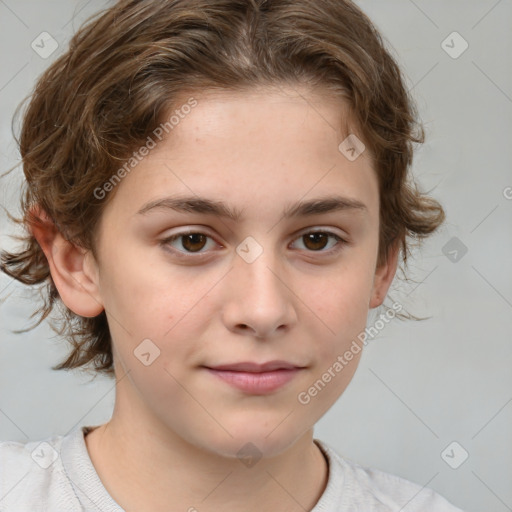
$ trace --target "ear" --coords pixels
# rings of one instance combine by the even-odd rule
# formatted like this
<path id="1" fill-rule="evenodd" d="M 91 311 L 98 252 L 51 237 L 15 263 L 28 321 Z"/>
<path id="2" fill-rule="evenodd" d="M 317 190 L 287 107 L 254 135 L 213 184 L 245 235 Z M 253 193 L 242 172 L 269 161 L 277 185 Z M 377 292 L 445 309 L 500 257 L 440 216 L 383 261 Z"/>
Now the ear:
<path id="1" fill-rule="evenodd" d="M 77 246 L 66 240 L 46 213 L 40 208 L 33 208 L 32 213 L 39 219 L 38 223 L 31 226 L 31 231 L 47 258 L 51 274 L 60 296 L 65 305 L 76 314 L 83 317 L 94 317 L 101 313 L 104 309 L 99 291 L 98 280 L 98 268 L 91 252 Z"/>
<path id="2" fill-rule="evenodd" d="M 369 307 L 372 308 L 376 308 L 382 304 L 387 294 L 389 288 L 397 270 L 399 250 L 400 246 L 398 241 L 390 246 L 388 253 L 387 262 L 381 265 L 376 268 Z"/>

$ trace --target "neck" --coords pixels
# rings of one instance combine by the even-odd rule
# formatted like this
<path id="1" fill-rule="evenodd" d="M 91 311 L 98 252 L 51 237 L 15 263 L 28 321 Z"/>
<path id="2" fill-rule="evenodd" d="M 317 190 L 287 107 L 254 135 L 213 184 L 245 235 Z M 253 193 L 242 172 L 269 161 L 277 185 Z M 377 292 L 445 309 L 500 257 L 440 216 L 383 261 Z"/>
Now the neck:
<path id="1" fill-rule="evenodd" d="M 219 510 L 226 512 L 243 510 L 247 512 L 276 509 L 287 512 L 302 512 L 311 510 L 318 501 L 326 486 L 328 469 L 327 464 L 319 448 L 313 441 L 313 429 L 308 431 L 290 447 L 280 454 L 270 458 L 262 458 L 253 465 L 245 465 L 239 459 L 227 458 L 188 443 L 156 422 L 141 421 L 120 414 L 117 402 L 111 421 L 94 430 L 86 436 L 86 444 L 93 464 L 104 486 L 115 501 L 126 511 L 149 512 L 179 511 L 200 512 Z"/>

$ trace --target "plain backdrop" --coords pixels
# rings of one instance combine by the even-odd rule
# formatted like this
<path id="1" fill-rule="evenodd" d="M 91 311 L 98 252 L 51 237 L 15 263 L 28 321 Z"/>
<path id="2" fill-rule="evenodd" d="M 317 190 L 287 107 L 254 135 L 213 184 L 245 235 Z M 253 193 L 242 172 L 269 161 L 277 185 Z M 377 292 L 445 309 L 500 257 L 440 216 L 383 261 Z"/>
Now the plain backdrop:
<path id="1" fill-rule="evenodd" d="M 413 282 L 396 281 L 390 295 L 416 315 L 432 317 L 422 322 L 392 320 L 365 349 L 360 366 L 349 388 L 316 426 L 315 435 L 355 462 L 393 473 L 432 488 L 466 511 L 512 511 L 512 143 L 512 1 L 399 0 L 357 2 L 380 29 L 405 72 L 427 131 L 427 142 L 417 153 L 413 171 L 422 189 L 431 192 L 445 207 L 448 222 L 411 259 L 409 270 Z M 6 300 L 0 307 L 0 439 L 26 441 L 69 432 L 76 424 L 97 425 L 110 419 L 114 397 L 114 382 L 100 377 L 93 380 L 76 372 L 52 371 L 50 367 L 62 359 L 68 346 L 45 324 L 21 336 L 10 331 L 26 327 L 35 304 L 22 285 L 1 274 L 0 297 Z M 109 4 L 98 0 L 0 0 L 0 172 L 5 171 L 20 160 L 11 132 L 11 120 L 15 107 L 31 90 L 39 74 L 65 49 L 71 35 L 86 18 Z M 14 214 L 18 213 L 18 199 L 22 178 L 21 167 L 0 182 L 0 204 Z M 46 31 L 59 43 L 56 51 L 45 59 L 33 50 L 30 44 Z M 14 247 L 10 237 L 16 230 L 1 211 L 1 248 Z"/>

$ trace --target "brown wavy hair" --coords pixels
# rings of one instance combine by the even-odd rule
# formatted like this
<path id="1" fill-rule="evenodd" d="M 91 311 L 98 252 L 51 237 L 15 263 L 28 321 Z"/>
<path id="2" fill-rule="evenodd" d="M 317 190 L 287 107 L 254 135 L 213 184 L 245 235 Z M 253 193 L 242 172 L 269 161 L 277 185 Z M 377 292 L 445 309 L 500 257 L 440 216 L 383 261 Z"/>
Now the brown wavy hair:
<path id="1" fill-rule="evenodd" d="M 110 334 L 105 312 L 91 319 L 78 316 L 62 304 L 45 256 L 30 229 L 38 220 L 31 208 L 39 206 L 69 241 L 96 254 L 94 235 L 105 204 L 112 200 L 113 192 L 99 200 L 93 192 L 104 185 L 161 122 L 165 113 L 179 104 L 177 99 L 185 94 L 215 89 L 241 91 L 260 86 L 290 84 L 326 87 L 346 100 L 366 147 L 371 151 L 380 188 L 380 226 L 378 263 L 385 263 L 390 247 L 399 243 L 404 270 L 411 243 L 420 242 L 444 221 L 444 210 L 436 200 L 420 192 L 409 174 L 415 144 L 424 143 L 424 133 L 399 66 L 371 21 L 355 4 L 347 0 L 123 0 L 89 18 L 73 36 L 68 49 L 39 78 L 32 93 L 16 108 L 15 118 L 27 99 L 31 99 L 22 119 L 19 147 L 26 181 L 21 199 L 22 218 L 8 217 L 25 228 L 26 236 L 14 237 L 23 243 L 18 251 L 1 251 L 0 270 L 26 285 L 38 285 L 44 304 L 30 316 L 41 315 L 38 322 L 21 333 L 38 326 L 56 307 L 61 310 L 50 326 L 73 345 L 68 357 L 53 370 L 93 366 L 94 371 L 114 376 Z"/>

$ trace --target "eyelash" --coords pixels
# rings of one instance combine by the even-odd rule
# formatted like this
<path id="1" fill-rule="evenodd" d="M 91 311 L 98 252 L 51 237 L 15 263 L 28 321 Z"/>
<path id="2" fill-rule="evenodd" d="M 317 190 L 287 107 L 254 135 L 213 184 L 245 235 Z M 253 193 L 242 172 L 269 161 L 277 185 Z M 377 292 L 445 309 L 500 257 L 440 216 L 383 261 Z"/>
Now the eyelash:
<path id="1" fill-rule="evenodd" d="M 171 248 L 168 247 L 170 243 L 182 237 L 194 234 L 203 235 L 210 239 L 214 240 L 212 237 L 199 231 L 194 231 L 181 232 L 164 239 L 159 242 L 165 249 L 180 257 L 188 258 L 190 256 L 198 259 L 208 255 L 204 252 L 187 252 Z M 327 255 L 332 255 L 336 254 L 344 248 L 349 242 L 338 235 L 332 232 L 324 230 L 312 230 L 302 234 L 293 241 L 298 240 L 307 235 L 317 233 L 328 235 L 329 237 L 337 240 L 337 244 L 332 248 L 328 250 L 323 250 L 321 249 L 317 251 L 306 249 L 306 252 Z"/>

